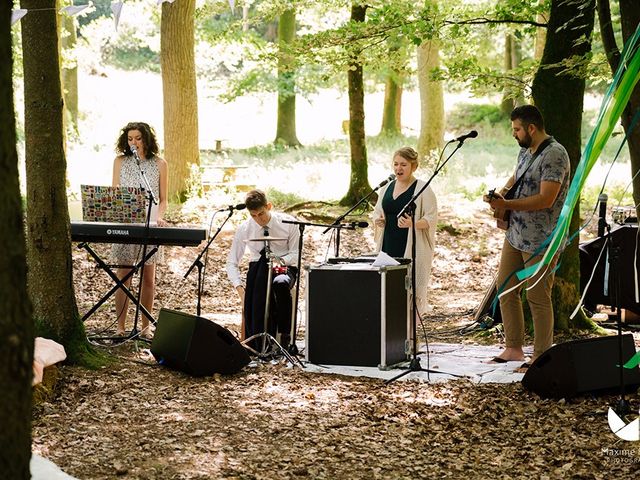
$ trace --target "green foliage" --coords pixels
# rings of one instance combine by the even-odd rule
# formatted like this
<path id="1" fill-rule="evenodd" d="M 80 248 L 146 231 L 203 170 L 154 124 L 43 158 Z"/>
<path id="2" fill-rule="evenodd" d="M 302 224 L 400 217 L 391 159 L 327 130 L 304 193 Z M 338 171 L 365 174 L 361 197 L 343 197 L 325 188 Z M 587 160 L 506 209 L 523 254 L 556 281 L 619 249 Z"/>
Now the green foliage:
<path id="1" fill-rule="evenodd" d="M 293 205 L 301 203 L 307 200 L 298 195 L 293 193 L 286 193 L 272 187 L 266 190 L 267 197 L 277 210 L 282 210 Z"/>
<path id="2" fill-rule="evenodd" d="M 155 4 L 139 0 L 127 2 L 125 6 L 128 13 L 136 18 L 136 23 L 120 22 L 118 30 L 114 32 L 114 22 L 111 16 L 98 15 L 92 20 L 79 28 L 77 52 L 78 64 L 88 69 L 101 70 L 104 65 L 111 65 L 124 70 L 147 70 L 155 72 L 160 72 L 159 56 L 160 44 L 160 19 L 161 9 Z"/>
<path id="3" fill-rule="evenodd" d="M 449 127 L 453 129 L 464 129 L 482 126 L 489 130 L 492 127 L 497 126 L 506 128 L 509 124 L 509 119 L 501 110 L 499 105 L 493 104 L 477 104 L 459 103 L 447 113 L 447 119 Z"/>
<path id="4" fill-rule="evenodd" d="M 468 200 L 473 201 L 481 197 L 486 194 L 489 188 L 485 182 L 482 182 L 473 189 L 466 188 L 465 186 L 461 186 L 461 192 L 464 198 Z"/>

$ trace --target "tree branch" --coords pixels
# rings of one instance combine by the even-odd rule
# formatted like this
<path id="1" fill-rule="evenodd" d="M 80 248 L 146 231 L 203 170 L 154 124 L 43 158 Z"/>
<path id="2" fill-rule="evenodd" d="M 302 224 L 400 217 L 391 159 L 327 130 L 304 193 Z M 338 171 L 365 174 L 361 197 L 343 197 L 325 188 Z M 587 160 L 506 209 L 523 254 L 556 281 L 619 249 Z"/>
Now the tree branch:
<path id="1" fill-rule="evenodd" d="M 541 23 L 536 21 L 530 20 L 504 19 L 492 19 L 484 17 L 478 17 L 478 18 L 459 21 L 450 21 L 446 20 L 442 23 L 449 25 L 465 25 L 488 24 L 516 24 L 533 26 L 541 28 L 547 28 L 548 23 Z"/>
<path id="2" fill-rule="evenodd" d="M 600 28 L 602 41 L 608 62 L 611 68 L 612 72 L 616 72 L 620 63 L 621 55 L 616 42 L 612 25 L 610 6 L 609 0 L 597 0 L 597 9 Z"/>

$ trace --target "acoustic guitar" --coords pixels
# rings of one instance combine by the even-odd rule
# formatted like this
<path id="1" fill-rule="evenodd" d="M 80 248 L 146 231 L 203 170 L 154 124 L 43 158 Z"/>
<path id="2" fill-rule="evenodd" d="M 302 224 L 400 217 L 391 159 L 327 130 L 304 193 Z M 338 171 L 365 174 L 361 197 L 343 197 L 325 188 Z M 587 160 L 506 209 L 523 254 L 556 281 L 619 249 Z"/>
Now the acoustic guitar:
<path id="1" fill-rule="evenodd" d="M 511 211 L 506 209 L 493 209 L 493 216 L 496 220 L 496 224 L 499 229 L 507 230 L 509 225 L 509 220 Z M 488 197 L 489 203 L 493 198 L 497 198 L 501 194 L 496 194 L 495 188 L 488 191 Z M 501 197 L 506 198 L 508 190 Z"/>

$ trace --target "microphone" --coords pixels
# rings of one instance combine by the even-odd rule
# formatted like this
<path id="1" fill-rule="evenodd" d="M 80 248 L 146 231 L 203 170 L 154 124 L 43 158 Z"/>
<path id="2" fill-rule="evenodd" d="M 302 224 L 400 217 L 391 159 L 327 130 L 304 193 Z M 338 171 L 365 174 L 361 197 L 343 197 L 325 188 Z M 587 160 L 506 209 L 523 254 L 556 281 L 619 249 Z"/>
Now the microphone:
<path id="1" fill-rule="evenodd" d="M 217 212 L 231 211 L 238 210 L 242 210 L 246 208 L 246 204 L 244 203 L 239 203 L 241 204 L 233 205 L 229 205 L 228 207 L 217 210 Z"/>
<path id="2" fill-rule="evenodd" d="M 599 208 L 599 214 L 597 230 L 598 237 L 603 237 L 607 226 L 606 217 L 607 204 L 608 198 L 607 194 L 603 193 L 598 196 Z"/>
<path id="3" fill-rule="evenodd" d="M 354 228 L 365 228 L 369 226 L 368 222 L 364 221 L 359 221 L 361 222 L 350 222 L 348 225 Z"/>
<path id="4" fill-rule="evenodd" d="M 129 145 L 129 147 L 138 165 L 140 165 L 140 158 L 138 154 L 137 149 L 135 145 Z"/>
<path id="5" fill-rule="evenodd" d="M 396 178 L 396 176 L 395 174 L 391 174 L 388 178 L 382 181 L 376 188 L 380 188 L 384 186 L 388 183 L 392 181 Z"/>
<path id="6" fill-rule="evenodd" d="M 464 135 L 462 135 L 458 137 L 453 140 L 454 141 L 464 142 L 466 139 L 471 138 L 475 138 L 478 136 L 478 132 L 475 130 L 473 130 L 468 133 Z"/>

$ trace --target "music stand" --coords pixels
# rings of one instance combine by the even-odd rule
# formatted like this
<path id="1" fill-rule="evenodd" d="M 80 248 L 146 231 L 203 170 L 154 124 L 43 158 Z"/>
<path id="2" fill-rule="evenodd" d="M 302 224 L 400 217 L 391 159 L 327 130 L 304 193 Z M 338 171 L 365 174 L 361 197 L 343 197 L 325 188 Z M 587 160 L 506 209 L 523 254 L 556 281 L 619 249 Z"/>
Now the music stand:
<path id="1" fill-rule="evenodd" d="M 259 241 L 264 242 L 265 255 L 267 266 L 267 279 L 263 331 L 253 335 L 242 342 L 243 346 L 259 359 L 264 360 L 278 353 L 282 354 L 292 365 L 296 365 L 294 358 L 273 336 L 268 333 L 268 328 L 270 312 L 272 283 L 273 277 L 273 261 L 274 255 L 271 250 L 270 243 L 277 241 L 285 241 L 288 239 L 275 237 L 266 236 L 250 239 L 247 241 Z M 262 339 L 262 349 L 259 351 L 250 346 L 250 342 L 258 339 Z M 301 368 L 304 367 L 299 360 Z"/>

